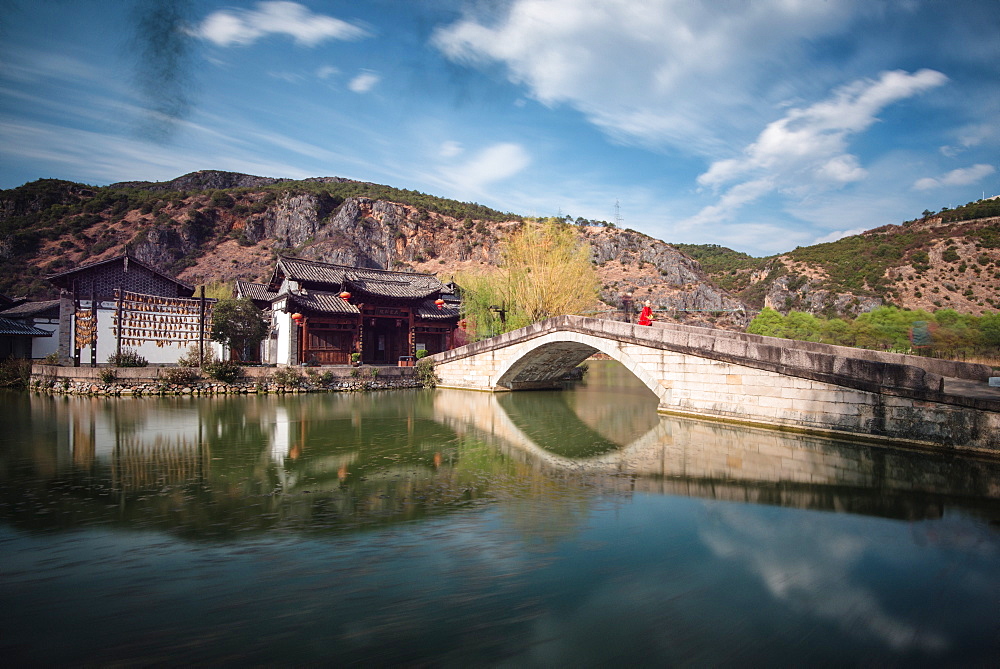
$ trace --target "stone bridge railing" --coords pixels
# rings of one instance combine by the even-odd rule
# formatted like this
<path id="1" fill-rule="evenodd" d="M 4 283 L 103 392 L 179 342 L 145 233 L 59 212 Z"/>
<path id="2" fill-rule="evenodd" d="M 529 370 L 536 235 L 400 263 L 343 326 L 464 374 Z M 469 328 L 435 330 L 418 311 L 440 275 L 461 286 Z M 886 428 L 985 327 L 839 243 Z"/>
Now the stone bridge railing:
<path id="1" fill-rule="evenodd" d="M 795 341 L 680 325 L 647 326 L 564 315 L 431 357 L 442 387 L 500 391 L 558 387 L 567 372 L 597 351 L 625 364 L 659 399 L 659 412 L 743 422 L 801 430 L 908 442 L 916 445 L 945 446 L 1000 454 L 1000 393 L 961 392 L 969 385 L 986 387 L 991 371 L 987 366 Z"/>
<path id="2" fill-rule="evenodd" d="M 442 364 L 468 357 L 490 354 L 554 332 L 574 332 L 605 339 L 611 342 L 631 344 L 739 365 L 870 392 L 902 395 L 929 400 L 941 401 L 945 377 L 986 382 L 991 375 L 991 368 L 985 365 L 762 336 L 723 330 L 672 324 L 641 326 L 622 322 L 567 315 L 553 318 L 508 333 L 435 355 L 435 363 Z M 963 405 L 998 410 L 996 402 L 953 395 L 952 401 Z M 564 375 L 566 368 L 550 370 L 548 381 L 556 381 Z"/>

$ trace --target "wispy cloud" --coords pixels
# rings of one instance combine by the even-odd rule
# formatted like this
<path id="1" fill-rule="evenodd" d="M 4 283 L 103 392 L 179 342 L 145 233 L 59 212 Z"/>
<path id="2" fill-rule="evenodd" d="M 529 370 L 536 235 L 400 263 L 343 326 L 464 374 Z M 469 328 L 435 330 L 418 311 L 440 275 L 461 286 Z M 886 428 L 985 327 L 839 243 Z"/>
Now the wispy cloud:
<path id="1" fill-rule="evenodd" d="M 348 88 L 355 93 L 366 93 L 372 90 L 381 80 L 380 76 L 372 72 L 362 72 L 353 78 L 348 84 Z"/>
<path id="2" fill-rule="evenodd" d="M 520 145 L 513 143 L 498 143 L 481 150 L 464 163 L 451 166 L 442 170 L 436 180 L 451 189 L 457 190 L 461 197 L 481 194 L 486 187 L 514 176 L 526 168 L 531 162 L 530 154 Z"/>
<path id="3" fill-rule="evenodd" d="M 994 166 L 987 164 L 977 164 L 970 167 L 956 169 L 938 177 L 928 177 L 917 180 L 912 187 L 916 190 L 928 190 L 948 186 L 963 186 L 976 183 L 985 177 L 992 174 L 997 170 Z"/>
<path id="4" fill-rule="evenodd" d="M 978 146 L 991 139 L 997 136 L 998 131 L 994 124 L 975 124 L 961 128 L 957 133 L 955 143 L 941 147 L 941 153 L 948 157 L 954 157 L 963 152 L 971 148 Z"/>
<path id="5" fill-rule="evenodd" d="M 783 118 L 769 124 L 739 157 L 715 161 L 697 180 L 699 185 L 714 188 L 737 182 L 722 193 L 718 203 L 705 208 L 682 223 L 686 226 L 694 226 L 734 217 L 740 207 L 755 201 L 766 194 L 777 191 L 786 196 L 798 198 L 864 179 L 867 174 L 857 157 L 847 152 L 848 140 L 873 125 L 884 108 L 893 103 L 941 85 L 948 79 L 942 74 L 932 70 L 922 70 L 912 74 L 900 71 L 883 72 L 878 79 L 858 81 L 838 89 L 827 99 L 801 109 L 789 109 Z"/>
<path id="6" fill-rule="evenodd" d="M 345 40 L 355 40 L 365 37 L 369 34 L 364 28 L 330 16 L 315 13 L 298 3 L 280 0 L 257 3 L 255 10 L 228 9 L 212 12 L 192 33 L 221 47 L 251 44 L 261 38 L 273 34 L 290 36 L 298 45 L 313 47 L 328 39 Z"/>
<path id="7" fill-rule="evenodd" d="M 319 68 L 316 72 L 316 76 L 320 79 L 324 80 L 329 78 L 339 73 L 339 69 L 333 66 L 327 65 Z"/>
<path id="8" fill-rule="evenodd" d="M 869 128 L 877 119 L 877 115 L 888 105 L 945 83 L 947 77 L 933 70 L 922 70 L 913 74 L 900 71 L 884 72 L 877 80 L 855 82 L 836 91 L 831 98 L 802 109 L 792 109 L 783 118 L 768 125 L 755 142 L 745 149 L 743 157 L 718 161 L 697 179 L 700 185 L 717 186 L 749 173 L 759 171 L 776 172 L 807 170 L 814 180 L 838 183 L 860 180 L 865 175 L 854 156 L 846 153 L 847 138 Z"/>
<path id="9" fill-rule="evenodd" d="M 461 143 L 451 140 L 445 142 L 441 145 L 439 151 L 442 158 L 451 158 L 460 155 L 464 150 Z"/>
<path id="10" fill-rule="evenodd" d="M 867 228 L 856 228 L 854 229 L 833 231 L 825 235 L 814 240 L 811 244 L 819 244 L 837 241 L 838 240 L 847 237 L 860 234 L 866 231 Z"/>
<path id="11" fill-rule="evenodd" d="M 790 71 L 792 58 L 811 40 L 837 32 L 864 6 L 852 1 L 825 3 L 764 0 L 727 4 L 723 11 L 714 3 L 693 3 L 682 0 L 651 0 L 641 3 L 628 0 L 515 0 L 501 17 L 470 16 L 436 31 L 432 43 L 452 61 L 474 66 L 502 63 L 510 81 L 525 87 L 533 98 L 549 106 L 568 104 L 585 114 L 590 121 L 615 137 L 643 143 L 664 142 L 696 151 L 718 149 L 720 135 L 761 106 L 761 96 L 778 94 L 772 82 Z"/>

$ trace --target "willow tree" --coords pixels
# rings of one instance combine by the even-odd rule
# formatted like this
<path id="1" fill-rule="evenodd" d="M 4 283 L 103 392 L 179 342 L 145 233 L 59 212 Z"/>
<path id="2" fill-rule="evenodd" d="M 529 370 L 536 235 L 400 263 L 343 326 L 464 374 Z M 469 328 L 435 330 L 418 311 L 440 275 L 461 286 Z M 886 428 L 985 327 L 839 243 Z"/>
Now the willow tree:
<path id="1" fill-rule="evenodd" d="M 555 219 L 540 221 L 530 219 L 502 245 L 500 263 L 494 270 L 477 274 L 467 273 L 455 278 L 462 290 L 463 313 L 474 328 L 477 338 L 511 330 L 557 315 L 578 314 L 594 307 L 597 302 L 600 284 L 591 259 L 590 245 L 579 237 L 574 227 Z"/>

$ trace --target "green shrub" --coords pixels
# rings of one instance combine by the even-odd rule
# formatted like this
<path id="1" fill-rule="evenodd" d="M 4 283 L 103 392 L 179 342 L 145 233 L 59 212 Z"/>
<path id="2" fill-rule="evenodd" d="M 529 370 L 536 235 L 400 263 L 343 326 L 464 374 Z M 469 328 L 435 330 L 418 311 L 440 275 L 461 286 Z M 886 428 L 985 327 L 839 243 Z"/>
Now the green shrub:
<path id="1" fill-rule="evenodd" d="M 103 384 L 111 384 L 117 381 L 117 371 L 113 368 L 103 368 L 100 373 L 100 378 Z"/>
<path id="2" fill-rule="evenodd" d="M 174 368 L 168 368 L 163 371 L 161 375 L 163 379 L 172 384 L 181 385 L 185 385 L 193 382 L 201 378 L 201 374 L 196 368 L 188 366 L 181 366 Z"/>
<path id="3" fill-rule="evenodd" d="M 198 345 L 190 345 L 186 353 L 180 356 L 177 361 L 178 366 L 183 367 L 199 367 L 199 349 Z M 205 366 L 216 362 L 213 346 L 205 344 L 204 349 L 203 362 Z"/>
<path id="4" fill-rule="evenodd" d="M 273 374 L 272 379 L 276 384 L 288 387 L 298 387 L 302 381 L 302 377 L 298 370 L 291 367 L 283 367 L 285 368 L 280 368 Z"/>
<path id="5" fill-rule="evenodd" d="M 417 376 L 422 385 L 427 388 L 432 388 L 436 387 L 438 380 L 434 371 L 434 365 L 432 360 L 428 359 L 421 359 L 416 365 Z"/>
<path id="6" fill-rule="evenodd" d="M 236 362 L 232 361 L 220 361 L 205 365 L 204 370 L 211 378 L 226 383 L 231 383 L 242 378 L 244 374 L 244 368 Z"/>
<path id="7" fill-rule="evenodd" d="M 418 360 L 423 358 L 427 356 L 429 353 L 426 349 L 420 349 L 416 351 L 415 356 Z"/>
<path id="8" fill-rule="evenodd" d="M 16 358 L 10 358 L 0 362 L 0 387 L 17 388 L 27 387 L 30 379 L 31 369 L 31 361 L 26 359 Z"/>
<path id="9" fill-rule="evenodd" d="M 123 348 L 120 353 L 114 353 L 108 357 L 107 362 L 116 367 L 144 367 L 148 366 L 148 361 L 136 351 L 130 348 Z"/>

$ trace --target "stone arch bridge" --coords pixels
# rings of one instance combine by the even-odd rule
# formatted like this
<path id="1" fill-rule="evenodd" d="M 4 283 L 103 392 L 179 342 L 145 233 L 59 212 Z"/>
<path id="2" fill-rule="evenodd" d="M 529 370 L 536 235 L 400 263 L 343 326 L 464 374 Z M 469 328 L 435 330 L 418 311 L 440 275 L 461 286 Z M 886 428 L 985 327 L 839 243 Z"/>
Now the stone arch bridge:
<path id="1" fill-rule="evenodd" d="M 603 353 L 624 365 L 658 397 L 659 412 L 857 438 L 896 441 L 915 446 L 961 450 L 1000 456 L 1000 391 L 986 385 L 991 372 L 988 366 L 782 339 L 675 324 L 647 326 L 574 316 L 560 316 L 511 332 L 432 356 L 440 387 L 492 391 L 560 388 L 567 372 L 595 353 Z"/>

